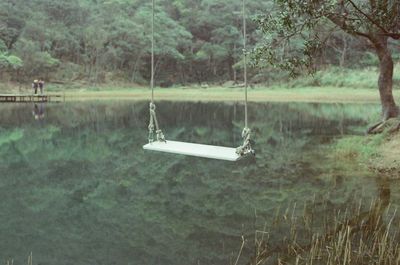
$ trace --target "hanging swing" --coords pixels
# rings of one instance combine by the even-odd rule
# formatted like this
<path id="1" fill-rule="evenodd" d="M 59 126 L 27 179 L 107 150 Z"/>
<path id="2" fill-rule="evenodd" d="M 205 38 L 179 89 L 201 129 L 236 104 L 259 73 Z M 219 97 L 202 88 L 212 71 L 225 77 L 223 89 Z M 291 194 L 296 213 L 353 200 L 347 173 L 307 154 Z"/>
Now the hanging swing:
<path id="1" fill-rule="evenodd" d="M 152 30 L 151 65 L 151 80 L 150 84 L 151 88 L 150 117 L 149 128 L 149 143 L 143 146 L 144 150 L 149 150 L 163 152 L 192 156 L 231 161 L 236 161 L 246 156 L 255 154 L 251 144 L 251 131 L 248 127 L 248 110 L 247 103 L 248 99 L 247 92 L 248 88 L 247 79 L 247 69 L 246 34 L 245 0 L 243 0 L 243 35 L 244 39 L 243 46 L 244 76 L 245 98 L 245 126 L 242 132 L 243 144 L 237 148 L 218 146 L 200 144 L 166 140 L 164 135 L 158 124 L 156 113 L 156 107 L 154 103 L 154 25 L 155 7 L 154 0 L 152 0 L 152 22 L 151 26 Z"/>

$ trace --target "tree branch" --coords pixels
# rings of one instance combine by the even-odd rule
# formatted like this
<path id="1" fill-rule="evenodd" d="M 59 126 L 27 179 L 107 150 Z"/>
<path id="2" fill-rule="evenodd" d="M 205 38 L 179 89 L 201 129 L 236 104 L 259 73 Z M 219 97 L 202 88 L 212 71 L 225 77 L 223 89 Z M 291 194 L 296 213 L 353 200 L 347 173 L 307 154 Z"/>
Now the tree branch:
<path id="1" fill-rule="evenodd" d="M 400 33 L 392 33 L 390 32 L 384 27 L 375 20 L 370 16 L 364 12 L 351 0 L 347 0 L 357 11 L 365 17 L 374 25 L 384 32 L 384 34 L 383 35 L 394 38 L 395 39 L 400 39 Z"/>
<path id="2" fill-rule="evenodd" d="M 370 0 L 370 4 L 372 9 L 375 9 L 376 7 L 376 0 Z"/>
<path id="3" fill-rule="evenodd" d="M 393 39 L 398 40 L 400 39 L 400 33 L 383 33 L 382 35 L 393 38 Z"/>
<path id="4" fill-rule="evenodd" d="M 370 36 L 366 33 L 354 30 L 349 28 L 344 19 L 343 19 L 336 14 L 335 15 L 331 14 L 328 14 L 327 17 L 330 20 L 336 25 L 346 32 L 348 32 L 348 33 L 360 36 L 370 39 Z"/>

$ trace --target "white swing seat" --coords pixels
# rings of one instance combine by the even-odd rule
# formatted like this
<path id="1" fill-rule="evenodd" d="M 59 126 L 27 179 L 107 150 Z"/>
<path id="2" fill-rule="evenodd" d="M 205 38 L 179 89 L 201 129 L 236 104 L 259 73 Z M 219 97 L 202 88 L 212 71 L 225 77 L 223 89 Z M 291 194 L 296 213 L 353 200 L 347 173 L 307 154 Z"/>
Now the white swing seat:
<path id="1" fill-rule="evenodd" d="M 184 142 L 172 141 L 168 141 L 164 142 L 154 141 L 143 146 L 144 149 L 147 150 L 157 151 L 184 155 L 215 159 L 230 161 L 236 161 L 242 157 L 236 153 L 236 148 L 209 145 L 199 144 Z"/>

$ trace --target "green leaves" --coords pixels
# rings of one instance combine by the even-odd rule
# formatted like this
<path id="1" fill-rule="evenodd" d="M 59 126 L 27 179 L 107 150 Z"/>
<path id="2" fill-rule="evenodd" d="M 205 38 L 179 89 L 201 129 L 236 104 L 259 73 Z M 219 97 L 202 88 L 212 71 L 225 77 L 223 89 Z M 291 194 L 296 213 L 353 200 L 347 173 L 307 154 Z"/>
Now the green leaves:
<path id="1" fill-rule="evenodd" d="M 11 69 L 15 70 L 21 68 L 23 65 L 23 61 L 18 57 L 14 55 L 8 55 L 5 53 L 1 53 L 0 51 L 0 69 L 2 68 Z"/>
<path id="2" fill-rule="evenodd" d="M 5 43 L 3 42 L 5 41 L 0 40 L 0 52 L 6 52 L 7 51 L 7 47 Z"/>
<path id="3" fill-rule="evenodd" d="M 325 39 L 326 33 L 323 31 L 331 24 L 327 19 L 335 9 L 335 1 L 310 1 L 292 0 L 286 1 L 280 0 L 276 0 L 274 7 L 272 12 L 264 16 L 260 16 L 256 19 L 264 35 L 263 43 L 256 48 L 253 56 L 256 65 L 263 67 L 270 65 L 289 72 L 291 76 L 296 76 L 304 72 L 314 73 L 315 69 L 315 58 L 317 58 L 321 50 L 323 42 L 322 39 Z"/>
<path id="4" fill-rule="evenodd" d="M 44 68 L 50 68 L 58 66 L 60 63 L 60 61 L 58 59 L 54 58 L 47 52 L 40 52 L 36 54 L 36 59 L 37 57 L 36 63 L 40 66 Z"/>
<path id="5" fill-rule="evenodd" d="M 149 78 L 151 43 L 151 2 L 141 0 L 77 0 L 65 1 L 43 0 L 14 0 L 0 2 L 0 52 L 15 55 L 23 61 L 24 65 L 19 64 L 13 57 L 13 65 L 19 67 L 20 71 L 12 73 L 12 80 L 22 82 L 30 81 L 32 77 L 46 73 L 49 79 L 54 79 L 66 82 L 79 79 L 83 81 L 89 81 L 93 85 L 110 80 L 142 82 L 147 82 Z M 157 0 L 155 19 L 155 49 L 157 69 L 156 78 L 159 83 L 185 83 L 243 79 L 241 73 L 233 66 L 242 60 L 243 37 L 242 32 L 242 0 Z M 256 25 L 250 17 L 269 8 L 271 1 L 246 0 L 246 9 L 248 20 L 248 51 L 252 48 L 259 37 L 256 32 Z M 56 71 L 60 64 L 80 66 L 65 71 L 80 71 L 74 74 L 64 74 L 60 71 Z M 3 68 L 6 60 L 2 58 Z"/>
<path id="6" fill-rule="evenodd" d="M 7 59 L 8 59 L 9 66 L 14 69 L 17 69 L 23 66 L 23 61 L 18 57 L 13 55 L 9 55 Z"/>
<path id="7" fill-rule="evenodd" d="M 169 16 L 164 10 L 157 8 L 155 19 L 155 51 L 156 55 L 160 56 L 164 56 L 171 57 L 174 59 L 180 60 L 184 59 L 184 55 L 181 53 L 180 48 L 186 46 L 190 44 L 192 38 L 192 34 L 176 21 Z M 146 49 L 148 53 L 150 52 L 151 32 L 151 11 L 150 6 L 144 6 L 138 10 L 134 18 L 138 23 L 144 27 L 146 36 L 144 36 L 147 40 L 147 45 Z"/>

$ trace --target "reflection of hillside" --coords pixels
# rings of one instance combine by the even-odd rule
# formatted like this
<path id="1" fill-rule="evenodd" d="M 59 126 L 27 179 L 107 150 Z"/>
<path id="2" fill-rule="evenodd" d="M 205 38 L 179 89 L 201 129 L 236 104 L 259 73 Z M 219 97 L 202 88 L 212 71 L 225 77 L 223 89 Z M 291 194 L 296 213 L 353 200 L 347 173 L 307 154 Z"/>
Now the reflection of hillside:
<path id="1" fill-rule="evenodd" d="M 329 193 L 339 194 L 341 198 L 333 203 L 343 203 L 353 197 L 355 190 L 374 189 L 374 183 L 366 183 L 366 179 L 345 180 L 331 184 L 334 173 L 331 165 L 326 165 L 325 151 L 321 147 L 321 143 L 340 133 L 353 133 L 365 128 L 367 114 L 373 112 L 370 106 L 287 104 L 252 104 L 250 120 L 255 132 L 257 161 L 242 161 L 236 164 L 204 159 L 147 152 L 141 149 L 147 138 L 148 103 L 110 103 L 77 103 L 65 105 L 49 105 L 46 109 L 46 124 L 38 126 L 29 115 L 28 106 L 5 106 L 0 117 L 0 169 L 3 175 L 0 180 L 2 213 L 10 220 L 0 228 L 0 237 L 11 239 L 0 243 L 0 248 L 15 257 L 20 256 L 21 246 L 32 249 L 39 262 L 62 264 L 64 260 L 76 264 L 86 264 L 84 260 L 95 260 L 99 264 L 121 263 L 148 264 L 196 264 L 198 259 L 203 264 L 220 264 L 229 260 L 231 253 L 237 249 L 240 234 L 253 232 L 255 209 L 260 220 L 270 221 L 272 211 L 280 204 L 292 201 L 306 201 L 315 195 L 322 200 L 331 200 Z M 239 145 L 243 119 L 243 107 L 237 104 L 222 105 L 218 103 L 173 103 L 163 102 L 157 105 L 160 122 L 168 138 L 195 142 L 233 146 Z"/>

